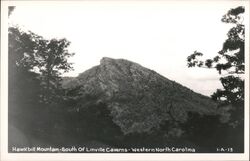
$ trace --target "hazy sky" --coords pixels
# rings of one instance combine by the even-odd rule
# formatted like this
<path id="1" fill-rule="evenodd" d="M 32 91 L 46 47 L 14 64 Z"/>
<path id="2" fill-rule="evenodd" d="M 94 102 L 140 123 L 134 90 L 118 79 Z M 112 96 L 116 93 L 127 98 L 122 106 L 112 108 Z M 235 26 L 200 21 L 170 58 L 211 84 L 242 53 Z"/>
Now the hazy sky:
<path id="1" fill-rule="evenodd" d="M 45 1 L 43 4 L 32 4 L 18 5 L 10 17 L 9 24 L 17 24 L 22 28 L 29 30 L 48 39 L 53 38 L 66 38 L 71 42 L 70 51 L 76 53 L 74 57 L 69 60 L 74 63 L 74 71 L 70 72 L 64 75 L 71 76 L 76 76 L 80 73 L 98 64 L 102 57 L 121 58 L 127 59 L 138 63 L 157 72 L 170 79 L 180 83 L 188 87 L 197 92 L 207 95 L 211 95 L 217 88 L 221 87 L 219 80 L 219 76 L 216 70 L 210 69 L 188 68 L 186 64 L 186 58 L 196 50 L 204 53 L 206 58 L 214 57 L 221 48 L 227 33 L 231 26 L 221 22 L 221 18 L 229 9 L 242 5 L 243 2 L 231 1 L 158 1 L 117 2 L 113 1 L 77 2 L 77 4 L 72 3 L 58 3 L 53 5 Z"/>

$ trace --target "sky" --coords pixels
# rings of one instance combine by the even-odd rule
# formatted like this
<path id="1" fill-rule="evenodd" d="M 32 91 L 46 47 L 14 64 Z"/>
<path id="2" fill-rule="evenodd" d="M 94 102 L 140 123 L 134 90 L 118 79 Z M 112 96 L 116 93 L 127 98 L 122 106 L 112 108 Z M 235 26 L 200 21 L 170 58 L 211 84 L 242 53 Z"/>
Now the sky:
<path id="1" fill-rule="evenodd" d="M 17 5 L 9 19 L 9 25 L 17 25 L 25 30 L 29 30 L 47 39 L 56 38 L 65 38 L 71 42 L 69 49 L 70 52 L 74 52 L 76 55 L 68 60 L 73 63 L 74 71 L 64 74 L 64 76 L 75 76 L 94 66 L 98 65 L 101 57 L 122 58 L 138 63 L 143 66 L 153 70 L 164 76 L 181 84 L 199 93 L 210 96 L 217 88 L 221 88 L 218 72 L 214 69 L 194 68 L 188 68 L 186 58 L 196 50 L 204 53 L 204 58 L 211 58 L 215 56 L 222 47 L 223 42 L 225 41 L 227 32 L 233 26 L 221 22 L 221 17 L 230 9 L 244 4 L 243 2 L 235 1 L 118 1 L 83 1 L 75 3 L 71 2 L 57 3 L 52 4 L 46 1 L 42 4 L 32 3 Z"/>

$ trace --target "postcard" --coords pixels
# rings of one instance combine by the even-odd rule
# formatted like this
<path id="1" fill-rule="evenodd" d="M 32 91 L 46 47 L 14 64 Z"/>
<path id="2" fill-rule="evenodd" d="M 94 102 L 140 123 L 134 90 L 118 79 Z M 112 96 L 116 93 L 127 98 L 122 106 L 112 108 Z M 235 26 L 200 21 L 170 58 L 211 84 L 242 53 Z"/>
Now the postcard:
<path id="1" fill-rule="evenodd" d="M 1 160 L 156 160 L 249 160 L 249 154 L 249 2 L 240 0 L 230 1 L 167 1 L 98 1 L 1 1 L 1 139 Z"/>

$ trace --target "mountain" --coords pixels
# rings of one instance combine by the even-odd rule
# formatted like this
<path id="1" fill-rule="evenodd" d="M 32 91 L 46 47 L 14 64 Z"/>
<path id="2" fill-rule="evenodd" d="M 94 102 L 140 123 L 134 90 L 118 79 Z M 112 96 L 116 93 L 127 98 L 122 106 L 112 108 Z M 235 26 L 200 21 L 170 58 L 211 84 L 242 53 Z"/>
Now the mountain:
<path id="1" fill-rule="evenodd" d="M 82 73 L 77 77 L 73 78 L 66 78 L 63 82 L 63 87 L 69 89 L 79 88 L 81 92 L 81 98 L 75 110 L 80 110 L 86 107 L 90 103 L 94 104 L 105 103 L 110 111 L 110 114 L 114 123 L 119 126 L 124 134 L 139 132 L 149 132 L 154 129 L 157 128 L 165 122 L 172 121 L 183 123 L 187 121 L 189 113 L 197 113 L 201 115 L 211 115 L 216 113 L 217 104 L 208 97 L 194 92 L 190 89 L 180 84 L 166 78 L 152 70 L 146 68 L 136 63 L 123 59 L 114 59 L 105 57 L 100 60 L 100 65 L 94 67 Z M 90 96 L 92 99 L 85 99 Z"/>

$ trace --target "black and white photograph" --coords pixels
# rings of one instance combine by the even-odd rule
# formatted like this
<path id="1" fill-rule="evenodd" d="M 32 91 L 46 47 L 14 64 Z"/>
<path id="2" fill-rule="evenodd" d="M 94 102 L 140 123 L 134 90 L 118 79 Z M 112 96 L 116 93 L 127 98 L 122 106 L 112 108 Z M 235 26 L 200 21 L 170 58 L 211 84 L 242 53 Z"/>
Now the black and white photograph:
<path id="1" fill-rule="evenodd" d="M 13 2 L 1 1 L 4 19 L 4 23 L 1 27 L 1 44 L 1 150 L 6 155 L 30 154 L 34 155 L 59 154 L 69 153 L 73 155 L 87 155 L 92 156 L 104 153 L 108 155 L 162 155 L 162 160 L 167 160 L 169 155 L 198 155 L 205 159 L 202 155 L 219 155 L 220 160 L 227 160 L 229 154 L 233 154 L 232 158 L 236 160 L 249 160 L 249 146 L 249 12 L 249 2 L 244 0 L 226 1 L 166 1 L 43 1 Z"/>

